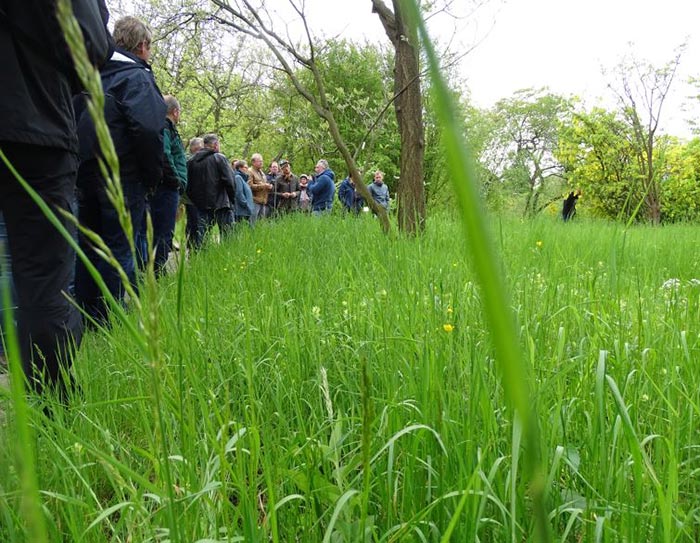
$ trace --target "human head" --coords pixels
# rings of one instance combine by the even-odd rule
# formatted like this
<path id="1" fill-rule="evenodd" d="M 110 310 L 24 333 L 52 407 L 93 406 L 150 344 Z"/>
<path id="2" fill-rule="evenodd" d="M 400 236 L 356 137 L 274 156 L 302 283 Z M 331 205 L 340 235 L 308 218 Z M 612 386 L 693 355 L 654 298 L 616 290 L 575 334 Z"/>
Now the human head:
<path id="1" fill-rule="evenodd" d="M 247 162 L 244 160 L 234 160 L 232 164 L 234 169 L 236 170 L 247 169 Z"/>
<path id="2" fill-rule="evenodd" d="M 378 170 L 374 172 L 374 182 L 381 185 L 383 183 L 383 179 L 384 173 Z"/>
<path id="3" fill-rule="evenodd" d="M 273 161 L 270 165 L 270 170 L 271 174 L 276 175 L 279 173 L 280 169 L 280 168 L 279 164 L 275 161 Z"/>
<path id="4" fill-rule="evenodd" d="M 263 163 L 263 159 L 262 155 L 258 153 L 254 153 L 251 157 L 251 164 L 254 169 L 259 170 L 262 168 Z"/>
<path id="5" fill-rule="evenodd" d="M 180 114 L 181 110 L 179 102 L 173 95 L 167 95 L 163 97 L 167 108 L 166 116 L 175 124 L 178 124 L 180 119 Z"/>
<path id="6" fill-rule="evenodd" d="M 135 55 L 146 62 L 150 60 L 152 34 L 147 25 L 138 18 L 131 16 L 126 16 L 116 21 L 114 28 L 113 36 L 116 46 L 129 52 Z"/>
<path id="7" fill-rule="evenodd" d="M 315 171 L 317 174 L 321 174 L 321 173 L 329 168 L 328 162 L 324 159 L 319 159 L 315 167 Z"/>
<path id="8" fill-rule="evenodd" d="M 190 140 L 189 144 L 189 148 L 190 154 L 194 154 L 201 149 L 202 149 L 203 145 L 204 145 L 203 140 L 201 137 L 195 137 Z"/>
<path id="9" fill-rule="evenodd" d="M 279 165 L 282 171 L 285 175 L 289 175 L 289 174 L 291 170 L 291 166 L 289 161 L 285 159 L 284 159 L 280 161 Z"/>
<path id="10" fill-rule="evenodd" d="M 308 182 L 308 177 L 306 174 L 302 174 L 299 178 L 300 185 L 305 186 Z"/>
<path id="11" fill-rule="evenodd" d="M 219 138 L 218 138 L 217 134 L 212 133 L 206 134 L 203 138 L 203 146 L 218 152 L 220 148 Z"/>

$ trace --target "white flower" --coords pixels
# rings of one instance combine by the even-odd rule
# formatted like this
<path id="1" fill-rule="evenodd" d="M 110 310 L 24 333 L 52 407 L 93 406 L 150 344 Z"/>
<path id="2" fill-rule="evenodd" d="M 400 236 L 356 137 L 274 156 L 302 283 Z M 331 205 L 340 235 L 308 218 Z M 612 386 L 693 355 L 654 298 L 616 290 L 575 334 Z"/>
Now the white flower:
<path id="1" fill-rule="evenodd" d="M 667 289 L 676 289 L 680 286 L 681 282 L 679 279 L 675 278 L 671 278 L 667 280 L 662 284 L 662 288 Z"/>

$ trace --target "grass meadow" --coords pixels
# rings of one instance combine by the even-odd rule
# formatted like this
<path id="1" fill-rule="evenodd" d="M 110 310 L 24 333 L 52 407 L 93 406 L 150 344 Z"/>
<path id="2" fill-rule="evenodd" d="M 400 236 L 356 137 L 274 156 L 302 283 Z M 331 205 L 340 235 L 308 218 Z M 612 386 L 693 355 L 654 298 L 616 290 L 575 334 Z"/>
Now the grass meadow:
<path id="1" fill-rule="evenodd" d="M 142 289 L 142 307 L 108 330 L 87 335 L 74 366 L 83 394 L 48 419 L 38 404 L 27 407 L 28 435 L 16 422 L 22 406 L 0 391 L 0 542 L 34 542 L 32 523 L 43 522 L 48 542 L 180 542 L 537 541 L 529 484 L 522 469 L 528 457 L 539 456 L 544 470 L 544 501 L 552 541 L 690 542 L 700 540 L 700 256 L 697 250 L 697 227 L 631 228 L 591 221 L 489 219 L 502 261 L 539 428 L 538 442 L 526 442 L 504 394 L 472 266 L 464 254 L 464 238 L 457 220 L 445 215 L 430 217 L 425 235 L 415 240 L 383 235 L 373 217 L 290 217 L 239 232 L 221 244 L 211 244 L 175 272 Z M 24 484 L 27 468 L 36 475 L 36 493 Z"/>

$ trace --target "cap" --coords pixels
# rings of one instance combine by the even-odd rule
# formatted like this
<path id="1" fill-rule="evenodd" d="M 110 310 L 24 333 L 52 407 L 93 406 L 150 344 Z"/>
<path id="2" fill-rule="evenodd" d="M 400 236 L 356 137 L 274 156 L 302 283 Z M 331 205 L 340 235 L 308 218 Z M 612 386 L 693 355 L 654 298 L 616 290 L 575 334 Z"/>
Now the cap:
<path id="1" fill-rule="evenodd" d="M 284 159 L 279 162 L 279 166 L 280 168 L 290 164 L 290 162 L 288 160 Z"/>

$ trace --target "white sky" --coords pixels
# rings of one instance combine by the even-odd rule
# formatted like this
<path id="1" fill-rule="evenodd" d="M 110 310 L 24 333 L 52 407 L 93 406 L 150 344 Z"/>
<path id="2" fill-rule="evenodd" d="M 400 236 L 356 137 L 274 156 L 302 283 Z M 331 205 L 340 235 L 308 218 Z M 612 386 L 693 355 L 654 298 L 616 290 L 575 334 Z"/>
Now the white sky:
<path id="1" fill-rule="evenodd" d="M 700 0 L 493 0 L 476 15 L 457 23 L 461 28 L 458 34 L 462 48 L 467 48 L 481 39 L 481 43 L 463 60 L 461 69 L 476 105 L 486 107 L 522 88 L 547 86 L 552 92 L 577 95 L 584 98 L 587 106 L 595 105 L 601 97 L 603 106 L 614 107 L 600 67 L 613 68 L 630 49 L 638 57 L 660 66 L 673 58 L 675 49 L 683 42 L 688 43 L 672 93 L 662 114 L 662 128 L 675 135 L 690 136 L 684 119 L 700 115 L 700 102 L 687 99 L 693 90 L 685 83 L 690 75 L 700 76 Z M 371 14 L 371 0 L 306 0 L 314 33 L 381 40 L 387 39 L 376 14 Z M 443 18 L 431 22 L 430 29 L 433 39 L 439 33 L 444 40 L 452 35 L 452 21 Z M 284 0 L 267 0 L 266 5 L 284 4 Z M 683 112 L 682 107 L 693 107 L 692 112 Z M 466 5 L 465 0 L 456 0 L 458 5 Z"/>

